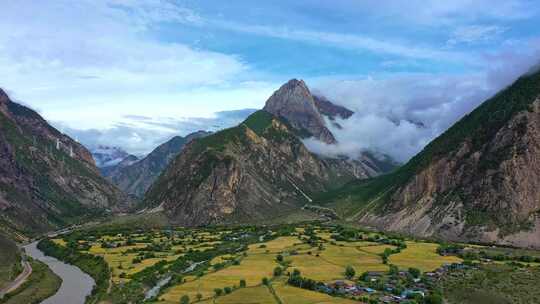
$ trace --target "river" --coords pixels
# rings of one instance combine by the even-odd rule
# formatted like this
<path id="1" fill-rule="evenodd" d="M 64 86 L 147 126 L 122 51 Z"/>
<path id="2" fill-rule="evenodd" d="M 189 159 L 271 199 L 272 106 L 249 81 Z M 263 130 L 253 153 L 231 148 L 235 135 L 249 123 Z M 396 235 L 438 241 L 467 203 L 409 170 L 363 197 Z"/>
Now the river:
<path id="1" fill-rule="evenodd" d="M 49 268 L 62 279 L 62 283 L 56 294 L 41 302 L 41 304 L 84 304 L 86 296 L 90 294 L 95 284 L 93 278 L 79 269 L 78 267 L 64 263 L 52 257 L 44 255 L 44 253 L 37 248 L 37 242 L 24 246 L 27 255 L 48 265 Z"/>

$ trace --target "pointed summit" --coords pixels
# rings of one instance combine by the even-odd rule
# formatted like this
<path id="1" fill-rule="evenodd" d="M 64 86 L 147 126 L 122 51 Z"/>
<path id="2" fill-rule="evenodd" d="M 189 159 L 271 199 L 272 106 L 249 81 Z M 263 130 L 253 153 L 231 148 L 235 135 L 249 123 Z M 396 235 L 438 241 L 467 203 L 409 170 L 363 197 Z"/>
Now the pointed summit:
<path id="1" fill-rule="evenodd" d="M 292 79 L 277 90 L 273 94 L 267 101 L 264 110 L 287 121 L 302 137 L 314 137 L 326 143 L 331 144 L 337 142 L 330 130 L 326 127 L 325 122 L 315 103 L 315 99 L 303 80 Z"/>
<path id="2" fill-rule="evenodd" d="M 9 98 L 8 96 L 2 88 L 0 88 L 0 106 L 8 103 L 9 102 Z"/>

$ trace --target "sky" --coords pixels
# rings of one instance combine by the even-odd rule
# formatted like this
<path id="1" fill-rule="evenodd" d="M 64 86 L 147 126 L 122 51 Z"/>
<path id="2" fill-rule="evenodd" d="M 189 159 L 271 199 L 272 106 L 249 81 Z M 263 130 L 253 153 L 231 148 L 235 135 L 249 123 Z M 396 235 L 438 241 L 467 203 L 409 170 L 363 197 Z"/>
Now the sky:
<path id="1" fill-rule="evenodd" d="M 335 130 L 339 145 L 330 147 L 312 140 L 305 141 L 314 152 L 329 154 L 353 154 L 368 148 L 404 162 L 458 119 L 540 61 L 540 5 L 537 1 L 517 0 L 496 1 L 484 0 L 411 0 L 407 1 L 305 0 L 244 1 L 198 0 L 85 0 L 17 1 L 5 0 L 0 11 L 0 85 L 15 100 L 34 108 L 55 126 L 88 146 L 103 144 L 119 146 L 135 154 L 144 154 L 174 135 L 185 135 L 198 129 L 215 130 L 236 124 L 255 109 L 261 108 L 273 91 L 290 78 L 303 78 L 313 91 L 355 111 L 342 130 Z"/>

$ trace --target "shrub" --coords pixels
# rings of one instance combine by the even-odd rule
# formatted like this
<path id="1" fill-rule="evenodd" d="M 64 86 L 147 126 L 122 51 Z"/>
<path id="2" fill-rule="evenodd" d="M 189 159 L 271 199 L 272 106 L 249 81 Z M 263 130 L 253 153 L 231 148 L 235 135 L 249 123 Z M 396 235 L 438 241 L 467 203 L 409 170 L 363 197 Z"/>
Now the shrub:
<path id="1" fill-rule="evenodd" d="M 190 300 L 189 301 L 189 296 L 185 295 L 183 295 L 180 300 L 180 304 L 189 304 Z"/>
<path id="2" fill-rule="evenodd" d="M 356 273 L 354 268 L 350 265 L 346 267 L 345 272 L 345 276 L 349 279 L 353 278 L 354 277 Z"/>
<path id="3" fill-rule="evenodd" d="M 415 278 L 416 278 L 420 277 L 421 271 L 419 269 L 415 268 L 412 268 L 412 267 L 408 269 L 409 274 Z"/>

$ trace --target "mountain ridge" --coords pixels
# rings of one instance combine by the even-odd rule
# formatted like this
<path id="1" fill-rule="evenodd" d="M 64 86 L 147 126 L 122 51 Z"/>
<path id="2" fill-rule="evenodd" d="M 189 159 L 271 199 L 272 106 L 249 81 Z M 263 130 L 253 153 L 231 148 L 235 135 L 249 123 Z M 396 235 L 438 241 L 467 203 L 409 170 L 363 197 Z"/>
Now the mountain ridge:
<path id="1" fill-rule="evenodd" d="M 184 137 L 180 136 L 175 136 L 166 142 L 158 146 L 148 155 L 132 164 L 116 166 L 107 171 L 103 172 L 108 179 L 128 194 L 141 198 L 151 185 L 162 172 L 173 158 L 180 153 L 184 145 L 197 138 L 207 136 L 211 132 L 202 131 L 198 131 L 189 134 Z"/>
<path id="2" fill-rule="evenodd" d="M 307 197 L 321 189 L 327 189 L 340 180 L 350 180 L 354 178 L 351 172 L 342 171 L 339 162 L 321 160 L 307 149 L 288 126 L 270 113 L 261 110 L 251 115 L 240 125 L 191 142 L 169 166 L 147 193 L 145 197 L 145 203 L 148 208 L 162 207 L 173 222 L 183 225 L 194 226 L 221 223 L 250 221 L 281 216 L 284 213 L 299 211 L 302 204 L 308 202 Z"/>
<path id="3" fill-rule="evenodd" d="M 4 91 L 0 89 L 0 211 L 0 228 L 10 235 L 31 235 L 58 228 L 86 219 L 116 211 L 127 211 L 133 203 L 119 190 L 101 176 L 89 151 L 80 144 L 51 126 L 36 112 L 29 108 L 11 101 Z"/>
<path id="4" fill-rule="evenodd" d="M 513 84 L 490 98 L 435 139 L 407 163 L 393 173 L 360 183 L 353 183 L 333 193 L 328 193 L 321 198 L 340 209 L 351 211 L 356 215 L 348 219 L 380 229 L 403 232 L 425 237 L 434 236 L 455 240 L 490 242 L 525 247 L 540 247 L 540 222 L 536 214 L 540 207 L 540 159 L 540 73 L 522 76 Z"/>

